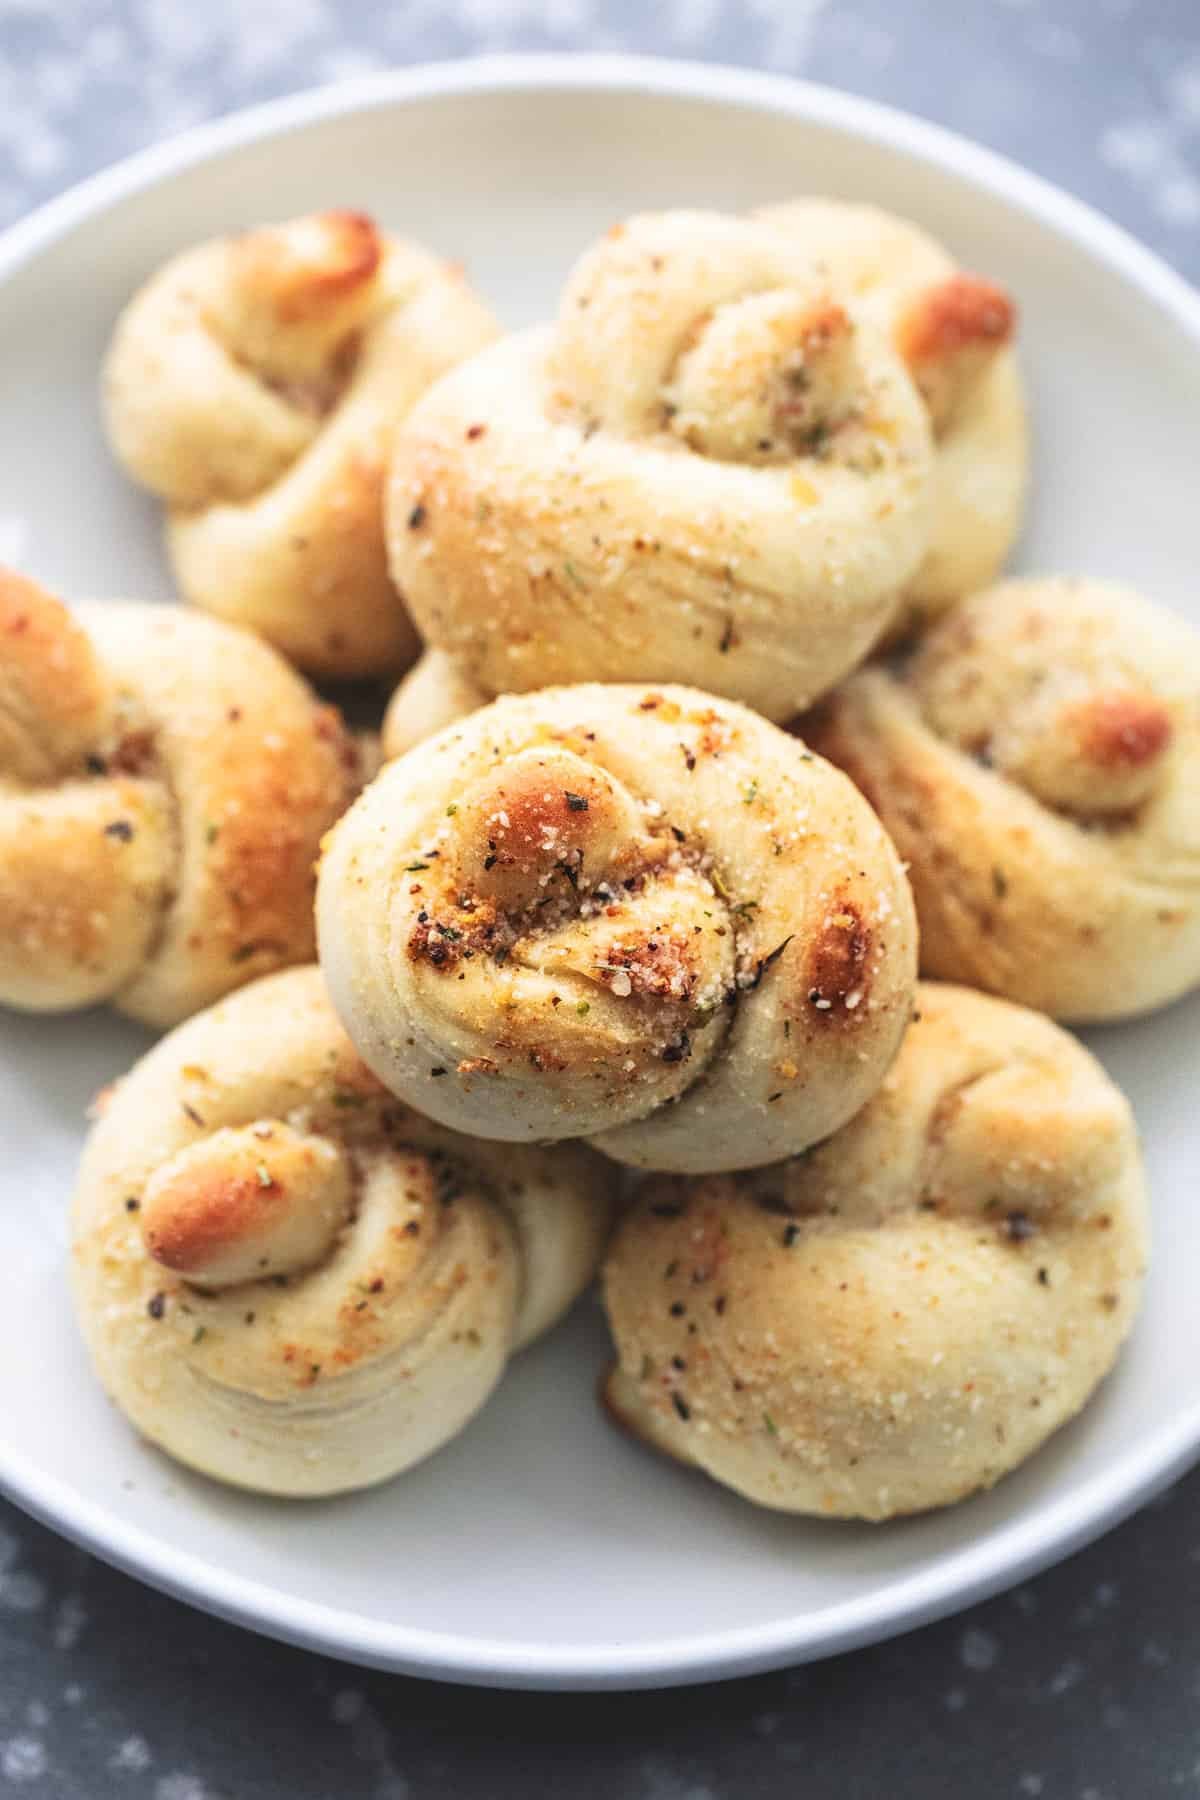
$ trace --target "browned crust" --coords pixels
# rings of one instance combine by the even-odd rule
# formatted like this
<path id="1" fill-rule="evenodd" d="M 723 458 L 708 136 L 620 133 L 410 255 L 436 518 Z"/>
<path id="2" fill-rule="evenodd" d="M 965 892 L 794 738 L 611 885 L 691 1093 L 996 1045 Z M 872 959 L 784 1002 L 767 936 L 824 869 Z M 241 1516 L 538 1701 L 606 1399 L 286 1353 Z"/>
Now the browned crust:
<path id="1" fill-rule="evenodd" d="M 818 1018 L 850 1020 L 865 1008 L 871 985 L 870 961 L 874 935 L 855 902 L 845 895 L 839 895 L 825 918 L 808 952 L 806 967 L 809 1006 Z"/>
<path id="2" fill-rule="evenodd" d="M 308 223 L 320 229 L 324 250 L 321 260 L 300 256 L 285 233 L 271 227 L 252 231 L 235 240 L 235 253 L 240 277 L 257 298 L 268 300 L 281 323 L 297 323 L 340 303 L 375 276 L 384 255 L 384 240 L 373 220 L 362 212 L 335 209 L 315 216 Z"/>
<path id="3" fill-rule="evenodd" d="M 191 1169 L 183 1168 L 143 1216 L 143 1236 L 150 1255 L 163 1266 L 185 1275 L 211 1264 L 239 1242 L 261 1231 L 267 1218 L 276 1215 L 287 1202 L 286 1190 L 275 1177 L 264 1183 L 256 1174 L 217 1169 L 210 1164 Z"/>
<path id="4" fill-rule="evenodd" d="M 90 639 L 65 606 L 35 582 L 0 565 L 0 640 L 5 668 L 0 680 L 0 707 L 6 703 L 21 712 L 36 710 L 43 737 L 51 739 L 55 731 L 86 732 L 88 725 L 98 726 L 105 689 Z"/>
<path id="5" fill-rule="evenodd" d="M 1172 722 L 1166 706 L 1153 695 L 1116 691 L 1092 696 L 1068 710 L 1064 721 L 1075 736 L 1082 753 L 1089 761 L 1105 770 L 1135 770 L 1143 768 L 1164 752 L 1172 739 Z"/>
<path id="6" fill-rule="evenodd" d="M 220 814 L 220 833 L 208 851 L 219 901 L 209 928 L 227 940 L 229 953 L 253 975 L 260 954 L 273 962 L 305 954 L 309 944 L 308 917 L 315 891 L 315 863 L 320 825 L 336 817 L 354 789 L 359 754 L 333 709 L 314 705 L 311 732 L 280 733 L 268 744 L 260 730 L 250 727 L 244 751 L 239 741 L 240 718 L 228 720 L 227 792 L 237 796 L 238 806 Z"/>
<path id="7" fill-rule="evenodd" d="M 1008 344 L 1015 334 L 1017 311 L 1012 297 L 1001 286 L 973 274 L 957 273 L 926 290 L 901 317 L 895 332 L 896 349 L 911 367 L 934 361 L 968 348 L 998 349 Z"/>

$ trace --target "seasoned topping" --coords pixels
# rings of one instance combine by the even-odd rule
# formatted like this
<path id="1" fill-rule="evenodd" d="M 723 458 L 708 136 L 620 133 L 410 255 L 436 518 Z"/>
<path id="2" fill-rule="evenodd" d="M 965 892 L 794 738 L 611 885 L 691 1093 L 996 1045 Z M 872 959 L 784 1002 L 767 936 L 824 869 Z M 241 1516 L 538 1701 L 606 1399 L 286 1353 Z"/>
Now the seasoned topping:
<path id="1" fill-rule="evenodd" d="M 834 434 L 863 408 L 865 386 L 855 355 L 854 329 L 845 311 L 825 294 L 811 296 L 782 291 L 753 295 L 717 309 L 714 314 L 695 323 L 666 394 L 669 428 L 695 450 L 728 460 L 785 461 L 800 455 L 829 456 Z"/>

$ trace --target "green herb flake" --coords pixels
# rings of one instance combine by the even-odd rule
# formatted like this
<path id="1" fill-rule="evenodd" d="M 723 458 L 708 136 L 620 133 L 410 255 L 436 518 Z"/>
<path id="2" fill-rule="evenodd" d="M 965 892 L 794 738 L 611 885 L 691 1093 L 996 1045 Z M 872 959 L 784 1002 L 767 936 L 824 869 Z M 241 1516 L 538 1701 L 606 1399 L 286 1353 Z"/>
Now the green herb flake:
<path id="1" fill-rule="evenodd" d="M 582 1018 L 586 1016 L 590 1011 L 590 1004 L 587 1000 L 582 1000 L 577 1003 L 576 1010 L 578 1016 Z"/>
<path id="2" fill-rule="evenodd" d="M 774 1437 L 778 1437 L 778 1429 L 771 1415 L 764 1412 L 763 1417 L 763 1424 L 770 1435 Z"/>

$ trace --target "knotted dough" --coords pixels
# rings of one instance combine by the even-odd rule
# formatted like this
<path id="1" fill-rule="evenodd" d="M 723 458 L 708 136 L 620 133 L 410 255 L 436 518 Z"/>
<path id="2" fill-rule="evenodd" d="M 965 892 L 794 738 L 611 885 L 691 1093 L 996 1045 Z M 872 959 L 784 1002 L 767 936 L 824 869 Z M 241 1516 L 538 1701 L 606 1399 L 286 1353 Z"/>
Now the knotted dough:
<path id="1" fill-rule="evenodd" d="M 960 988 L 923 984 L 901 1054 L 877 1094 L 848 1126 L 804 1156 L 744 1175 L 651 1181 L 617 1235 L 605 1269 L 605 1296 L 619 1361 L 606 1387 L 610 1408 L 633 1432 L 759 1504 L 791 1512 L 879 1520 L 959 1500 L 1012 1470 L 1083 1406 L 1113 1362 L 1137 1309 L 1147 1251 L 1147 1208 L 1135 1130 L 1126 1101 L 1083 1047 L 1040 1015 Z"/>
<path id="2" fill-rule="evenodd" d="M 512 1353 L 549 1328 L 593 1277 L 610 1217 L 602 1164 L 581 1147 L 519 1148 L 465 1139 L 419 1116 L 386 1093 L 360 1062 L 331 1012 L 319 972 L 310 966 L 266 978 L 188 1022 L 153 1049 L 119 1085 L 86 1147 L 73 1211 L 73 1283 L 80 1324 L 103 1385 L 141 1433 L 183 1462 L 229 1483 L 283 1495 L 322 1495 L 375 1483 L 409 1467 L 457 1434 L 493 1391 Z"/>
<path id="3" fill-rule="evenodd" d="M 507 338 L 440 381 L 411 412 L 396 440 L 387 506 L 391 566 L 425 641 L 446 652 L 488 694 L 581 680 L 679 680 L 738 699 L 781 721 L 859 662 L 884 628 L 926 549 L 933 462 L 927 414 L 902 360 L 883 332 L 774 230 L 714 213 L 676 212 L 632 218 L 584 255 L 567 282 L 556 324 Z"/>
<path id="4" fill-rule="evenodd" d="M 1200 983 L 1200 638 L 1192 628 L 1133 591 L 1109 583 L 1043 578 L 1003 583 L 967 600 L 930 631 L 914 654 L 860 670 L 799 727 L 806 739 L 848 772 L 877 810 L 908 866 L 920 921 L 923 972 L 983 987 L 1060 1017 L 1079 1020 L 1117 1019 L 1161 1006 Z"/>
<path id="5" fill-rule="evenodd" d="M 322 837 L 359 787 L 360 753 L 339 719 L 267 645 L 227 624 L 179 609 L 129 602 L 88 603 L 70 611 L 31 581 L 0 569 L 0 1003 L 37 1011 L 59 1011 L 107 1000 L 146 1024 L 166 1027 L 257 975 L 313 956 L 313 866 Z"/>
<path id="6" fill-rule="evenodd" d="M 384 469 L 394 427 L 432 380 L 496 336 L 495 321 L 456 269 L 415 245 L 388 235 L 363 214 L 333 210 L 207 242 L 172 259 L 135 295 L 118 322 L 104 368 L 105 415 L 113 449 L 132 477 L 168 503 L 167 548 L 182 592 L 192 602 L 260 633 L 310 672 L 339 677 L 395 673 L 415 657 L 418 639 L 387 571 L 381 509 Z"/>
<path id="7" fill-rule="evenodd" d="M 457 1129 L 515 1141 L 586 1137 L 619 1160 L 650 1167 L 705 1171 L 768 1162 L 830 1133 L 871 1096 L 895 1052 L 910 1010 L 916 946 L 909 888 L 889 840 L 853 786 L 801 744 L 741 706 L 681 687 L 583 685 L 500 699 L 389 764 L 330 836 L 318 879 L 320 954 L 335 1005 L 362 1055 L 385 1083 L 413 1105 Z"/>

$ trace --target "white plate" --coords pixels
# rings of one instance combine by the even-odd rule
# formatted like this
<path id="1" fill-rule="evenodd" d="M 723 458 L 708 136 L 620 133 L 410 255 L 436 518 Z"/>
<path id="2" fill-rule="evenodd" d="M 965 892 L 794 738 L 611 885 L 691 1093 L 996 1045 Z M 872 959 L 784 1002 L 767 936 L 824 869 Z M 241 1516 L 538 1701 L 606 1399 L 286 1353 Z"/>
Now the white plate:
<path id="1" fill-rule="evenodd" d="M 1156 1211 L 1156 1259 L 1143 1321 L 1118 1371 L 1083 1417 L 998 1490 L 950 1512 L 880 1529 L 800 1522 L 766 1514 L 625 1441 L 603 1422 L 592 1397 L 606 1348 L 594 1305 L 514 1365 L 493 1403 L 459 1440 L 413 1473 L 367 1496 L 293 1505 L 255 1501 L 185 1474 L 139 1443 L 99 1395 L 75 1336 L 63 1280 L 66 1206 L 88 1098 L 144 1047 L 144 1035 L 108 1016 L 0 1020 L 0 1268 L 0 1482 L 22 1505 L 109 1560 L 183 1597 L 259 1629 L 362 1662 L 470 1682 L 569 1687 L 668 1684 L 813 1658 L 907 1628 L 1021 1577 L 1114 1523 L 1200 1450 L 1200 1321 L 1192 1277 L 1200 1257 L 1197 1001 L 1093 1041 L 1134 1102 L 1147 1145 Z M 66 592 L 170 596 L 151 506 L 128 489 L 104 453 L 95 398 L 97 363 L 120 302 L 168 254 L 208 233 L 326 205 L 356 205 L 464 260 L 511 324 L 546 314 L 570 260 L 600 229 L 635 208 L 691 203 L 736 209 L 810 190 L 874 200 L 920 220 L 1020 296 L 1039 468 L 1023 565 L 1124 577 L 1195 617 L 1196 420 L 1200 417 L 1200 300 L 1147 252 L 1084 207 L 984 151 L 903 116 L 821 89 L 719 69 L 611 59 L 535 57 L 418 69 L 264 107 L 145 153 L 51 205 L 0 242 L 0 551 Z"/>

